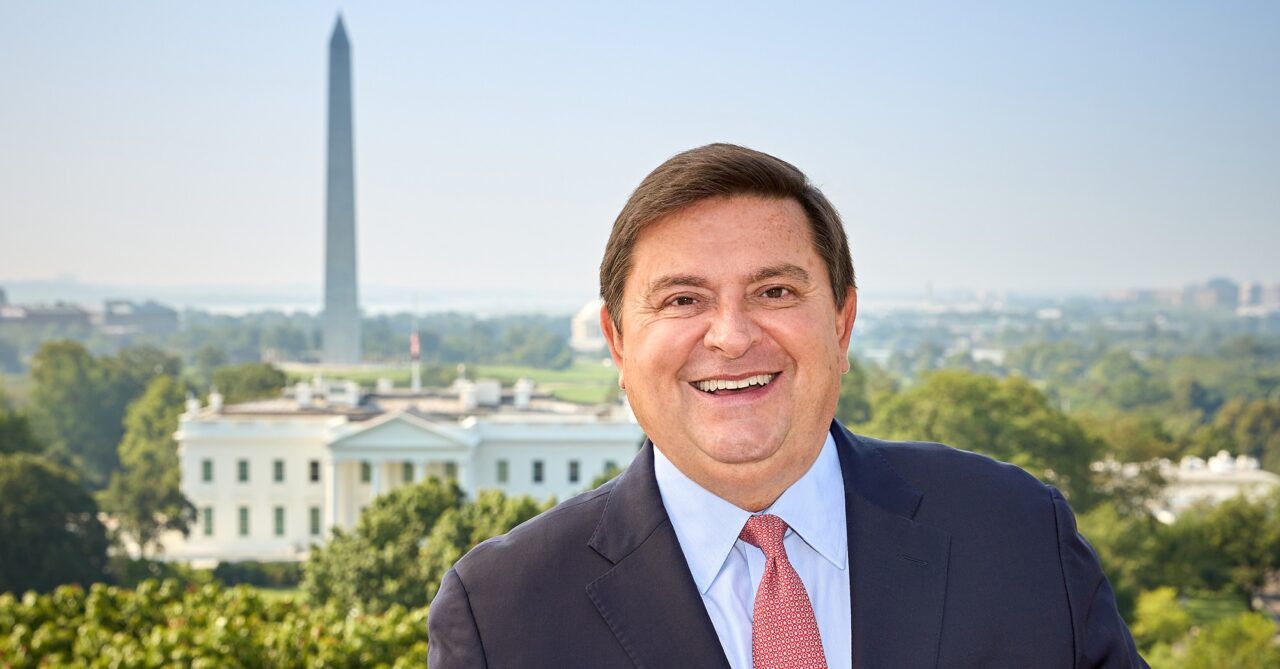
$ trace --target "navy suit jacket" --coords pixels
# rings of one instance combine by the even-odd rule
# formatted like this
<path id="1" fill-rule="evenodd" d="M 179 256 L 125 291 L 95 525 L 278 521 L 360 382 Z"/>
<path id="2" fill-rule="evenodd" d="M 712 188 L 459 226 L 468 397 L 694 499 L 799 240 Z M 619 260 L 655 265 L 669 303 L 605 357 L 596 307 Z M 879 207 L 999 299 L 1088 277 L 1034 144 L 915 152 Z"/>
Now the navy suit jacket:
<path id="1" fill-rule="evenodd" d="M 1093 551 L 1076 531 L 1073 513 L 1059 492 L 1013 466 L 938 444 L 882 441 L 854 435 L 835 422 L 832 428 L 844 478 L 846 512 L 851 573 L 853 666 L 862 668 L 971 667 L 1144 667 Z M 654 474 L 652 445 L 647 442 L 627 470 L 608 484 L 567 501 L 509 532 L 478 545 L 447 573 L 429 612 L 429 665 L 431 669 L 516 668 L 729 668 L 664 508 Z"/>

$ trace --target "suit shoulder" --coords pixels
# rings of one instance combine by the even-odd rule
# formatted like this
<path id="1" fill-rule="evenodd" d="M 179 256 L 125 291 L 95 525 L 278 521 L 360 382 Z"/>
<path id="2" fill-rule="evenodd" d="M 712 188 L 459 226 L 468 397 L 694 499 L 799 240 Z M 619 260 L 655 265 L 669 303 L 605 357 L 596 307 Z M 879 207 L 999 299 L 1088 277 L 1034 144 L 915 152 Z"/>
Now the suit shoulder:
<path id="1" fill-rule="evenodd" d="M 907 483 L 918 490 L 936 497 L 950 493 L 968 499 L 979 497 L 1007 502 L 1035 499 L 1050 504 L 1047 486 L 1022 468 L 984 455 L 934 442 L 884 440 L 858 435 L 857 438 L 873 457 L 879 457 Z"/>
<path id="2" fill-rule="evenodd" d="M 611 481 L 596 489 L 585 492 L 569 499 L 517 526 L 507 533 L 490 538 L 476 546 L 456 563 L 455 568 L 463 580 L 468 583 L 485 575 L 508 570 L 517 565 L 524 569 L 534 566 L 540 560 L 554 560 L 569 546 L 577 544 L 585 547 L 596 526 L 615 481 Z"/>

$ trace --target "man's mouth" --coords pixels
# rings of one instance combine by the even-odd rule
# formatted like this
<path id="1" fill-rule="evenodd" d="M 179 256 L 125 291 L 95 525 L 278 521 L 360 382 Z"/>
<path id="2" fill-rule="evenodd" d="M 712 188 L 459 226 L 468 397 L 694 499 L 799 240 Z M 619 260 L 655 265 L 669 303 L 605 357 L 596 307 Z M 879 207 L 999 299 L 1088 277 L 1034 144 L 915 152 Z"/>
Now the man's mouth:
<path id="1" fill-rule="evenodd" d="M 697 381 L 690 383 L 697 389 L 710 394 L 728 394 L 745 391 L 757 387 L 762 387 L 770 383 L 779 374 L 773 373 L 760 374 L 740 379 L 718 379 L 714 378 Z"/>

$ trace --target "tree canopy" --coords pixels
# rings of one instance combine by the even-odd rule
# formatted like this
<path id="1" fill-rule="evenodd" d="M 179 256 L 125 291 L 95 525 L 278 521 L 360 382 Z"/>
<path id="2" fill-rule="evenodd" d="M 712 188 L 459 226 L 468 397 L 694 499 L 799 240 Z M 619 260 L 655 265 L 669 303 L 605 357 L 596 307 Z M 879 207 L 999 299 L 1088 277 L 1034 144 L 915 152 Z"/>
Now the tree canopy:
<path id="1" fill-rule="evenodd" d="M 66 583 L 76 583 L 86 586 L 101 579 L 106 559 L 107 540 L 105 530 L 97 517 L 98 508 L 93 499 L 82 487 L 75 473 L 40 456 L 27 453 L 0 455 L 0 550 L 0 592 L 47 591 Z"/>
<path id="2" fill-rule="evenodd" d="M 983 454 L 1020 466 L 1039 478 L 1064 490 L 1077 509 L 1086 508 L 1092 501 L 1090 464 L 1099 456 L 1101 444 L 1089 436 L 1080 424 L 1049 404 L 1047 397 L 1021 376 L 1002 379 L 961 371 L 947 370 L 930 373 L 919 383 L 893 396 L 875 409 L 875 417 L 866 428 L 867 433 L 883 438 L 934 441 Z"/>
<path id="3" fill-rule="evenodd" d="M 130 405 L 125 420 L 125 434 L 119 446 L 119 456 L 122 467 L 112 477 L 110 485 L 102 495 L 102 505 L 117 521 L 121 530 L 135 541 L 144 555 L 151 548 L 163 550 L 158 538 L 163 530 L 170 529 L 186 533 L 194 517 L 194 508 L 181 493 L 181 474 L 174 434 L 177 429 L 187 390 L 183 383 L 171 376 L 160 376 L 153 379 L 142 396 Z"/>

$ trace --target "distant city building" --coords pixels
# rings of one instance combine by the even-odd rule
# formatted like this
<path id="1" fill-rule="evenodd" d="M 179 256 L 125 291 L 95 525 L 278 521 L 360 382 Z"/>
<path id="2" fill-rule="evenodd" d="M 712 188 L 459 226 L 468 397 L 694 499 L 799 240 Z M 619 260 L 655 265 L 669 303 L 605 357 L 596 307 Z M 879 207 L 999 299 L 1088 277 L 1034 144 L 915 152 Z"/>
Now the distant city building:
<path id="1" fill-rule="evenodd" d="M 28 328 L 47 328 L 56 330 L 69 329 L 88 329 L 91 325 L 91 313 L 77 305 L 59 302 L 52 305 L 14 305 L 6 304 L 0 305 L 0 327 L 17 326 Z"/>
<path id="2" fill-rule="evenodd" d="M 104 303 L 104 308 L 98 326 L 106 334 L 119 336 L 130 335 L 166 336 L 177 331 L 179 323 L 177 311 L 173 309 L 153 301 L 137 303 L 126 300 L 109 300 Z"/>
<path id="3" fill-rule="evenodd" d="M 1234 309 L 1239 304 L 1240 286 L 1231 280 L 1219 277 L 1211 279 L 1201 286 L 1192 286 L 1187 289 L 1190 299 L 1190 303 L 1201 308 L 1211 309 L 1216 308 L 1229 308 Z"/>
<path id="4" fill-rule="evenodd" d="M 430 476 L 455 479 L 470 496 L 483 489 L 562 500 L 587 489 L 595 478 L 612 467 L 626 467 L 638 450 L 644 435 L 626 405 L 592 406 L 567 403 L 536 392 L 527 379 L 506 390 L 496 381 L 462 379 L 449 389 L 400 390 L 381 380 L 376 393 L 364 394 L 354 382 L 316 380 L 289 388 L 284 397 L 227 406 L 213 393 L 205 407 L 190 399 L 177 433 L 183 493 L 197 509 L 197 520 L 188 538 L 166 537 L 167 558 L 206 564 L 218 561 L 304 559 L 312 544 L 324 544 L 333 528 L 351 529 L 357 523 L 361 511 L 379 495 Z"/>
<path id="5" fill-rule="evenodd" d="M 360 320 L 357 292 L 353 135 L 350 44 L 340 15 L 334 27 L 329 45 L 327 176 L 326 189 L 325 301 L 323 319 L 323 362 L 355 365 L 361 361 Z"/>
<path id="6" fill-rule="evenodd" d="M 584 305 L 571 320 L 571 333 L 569 345 L 575 354 L 585 356 L 607 356 L 607 345 L 600 324 L 600 312 L 603 302 L 597 298 Z"/>

